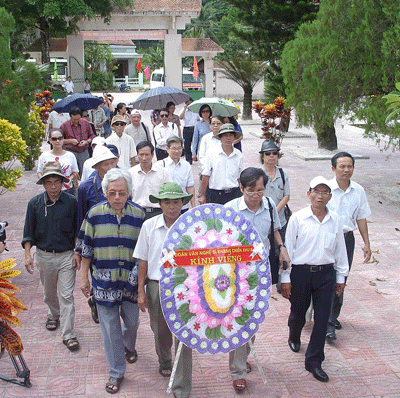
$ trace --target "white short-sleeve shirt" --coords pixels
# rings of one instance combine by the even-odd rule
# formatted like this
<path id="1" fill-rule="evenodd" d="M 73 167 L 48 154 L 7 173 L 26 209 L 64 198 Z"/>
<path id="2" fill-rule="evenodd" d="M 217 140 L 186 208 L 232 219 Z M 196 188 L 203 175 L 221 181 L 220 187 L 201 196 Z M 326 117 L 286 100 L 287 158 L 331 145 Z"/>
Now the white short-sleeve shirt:
<path id="1" fill-rule="evenodd" d="M 131 137 L 124 133 L 119 137 L 114 131 L 106 140 L 106 144 L 110 144 L 115 145 L 118 149 L 119 155 L 119 159 L 118 166 L 125 170 L 129 170 L 132 166 L 131 162 L 131 158 L 133 158 L 137 155 L 136 150 L 135 143 Z"/>

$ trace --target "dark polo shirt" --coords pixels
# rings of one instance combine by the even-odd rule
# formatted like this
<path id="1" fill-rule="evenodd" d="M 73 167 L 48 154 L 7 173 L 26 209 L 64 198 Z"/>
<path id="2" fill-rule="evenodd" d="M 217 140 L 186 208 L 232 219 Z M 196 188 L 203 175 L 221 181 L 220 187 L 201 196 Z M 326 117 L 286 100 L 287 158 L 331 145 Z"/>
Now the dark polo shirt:
<path id="1" fill-rule="evenodd" d="M 22 247 L 26 242 L 30 241 L 32 246 L 36 245 L 40 250 L 60 252 L 74 249 L 74 240 L 76 236 L 77 206 L 77 201 L 75 197 L 62 191 L 59 198 L 55 203 L 49 200 L 46 191 L 33 197 L 28 203 L 23 234 Z"/>

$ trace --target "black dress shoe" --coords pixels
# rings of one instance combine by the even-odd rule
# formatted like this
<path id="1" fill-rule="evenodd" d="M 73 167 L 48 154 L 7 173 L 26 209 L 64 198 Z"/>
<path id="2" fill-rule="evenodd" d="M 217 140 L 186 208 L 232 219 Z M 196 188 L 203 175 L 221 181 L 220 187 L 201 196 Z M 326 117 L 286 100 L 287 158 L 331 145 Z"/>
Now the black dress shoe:
<path id="1" fill-rule="evenodd" d="M 335 329 L 340 330 L 342 329 L 342 327 L 341 323 L 337 320 L 335 322 Z"/>
<path id="2" fill-rule="evenodd" d="M 327 332 L 326 335 L 326 340 L 332 341 L 336 340 L 336 335 L 334 331 L 330 332 Z"/>
<path id="3" fill-rule="evenodd" d="M 316 379 L 322 382 L 328 382 L 329 380 L 329 379 L 328 375 L 324 372 L 320 366 L 307 366 L 306 364 L 305 369 L 310 372 L 311 372 Z"/>
<path id="4" fill-rule="evenodd" d="M 300 348 L 300 345 L 302 344 L 293 342 L 290 340 L 288 342 L 290 349 L 294 352 L 299 352 Z"/>

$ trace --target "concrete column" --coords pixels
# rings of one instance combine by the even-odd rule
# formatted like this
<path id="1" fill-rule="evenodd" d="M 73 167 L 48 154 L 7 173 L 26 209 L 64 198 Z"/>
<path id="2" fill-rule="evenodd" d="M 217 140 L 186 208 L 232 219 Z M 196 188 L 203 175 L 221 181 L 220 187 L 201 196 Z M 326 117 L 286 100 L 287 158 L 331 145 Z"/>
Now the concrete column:
<path id="1" fill-rule="evenodd" d="M 71 76 L 74 83 L 74 92 L 83 92 L 84 76 L 84 42 L 83 37 L 80 33 L 75 35 L 67 35 L 67 48 L 68 70 Z"/>
<path id="2" fill-rule="evenodd" d="M 205 86 L 205 97 L 213 97 L 213 70 L 214 62 L 212 58 L 205 58 L 204 61 L 204 72 L 206 77 Z"/>
<path id="3" fill-rule="evenodd" d="M 136 60 L 132 58 L 131 58 L 129 59 L 128 60 L 128 71 L 129 77 L 134 77 L 136 73 L 136 68 L 135 70 L 136 64 Z"/>
<path id="4" fill-rule="evenodd" d="M 164 48 L 164 53 L 165 75 L 165 85 L 177 88 L 182 90 L 182 56 L 181 35 L 174 33 L 168 33 L 165 35 Z"/>

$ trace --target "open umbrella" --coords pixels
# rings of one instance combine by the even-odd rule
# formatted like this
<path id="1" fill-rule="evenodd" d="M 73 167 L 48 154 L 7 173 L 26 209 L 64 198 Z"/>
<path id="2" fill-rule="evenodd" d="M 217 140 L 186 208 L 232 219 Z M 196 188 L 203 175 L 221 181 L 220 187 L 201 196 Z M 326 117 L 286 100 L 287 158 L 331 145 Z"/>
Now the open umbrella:
<path id="1" fill-rule="evenodd" d="M 201 107 L 206 104 L 211 108 L 213 115 L 217 115 L 223 117 L 229 117 L 237 115 L 240 111 L 231 101 L 219 98 L 209 98 L 205 97 L 195 101 L 188 106 L 188 109 L 195 113 L 198 113 Z"/>
<path id="2" fill-rule="evenodd" d="M 167 86 L 165 87 L 159 87 L 151 89 L 144 93 L 133 102 L 129 104 L 129 106 L 136 109 L 145 110 L 151 110 L 165 108 L 167 103 L 171 101 L 176 105 L 180 104 L 188 100 L 189 100 L 190 96 L 186 93 L 178 89 L 171 87 Z"/>
<path id="3" fill-rule="evenodd" d="M 70 111 L 71 107 L 76 106 L 82 110 L 88 110 L 97 108 L 103 101 L 103 100 L 91 94 L 83 94 L 77 93 L 66 97 L 52 106 L 52 110 L 54 110 L 60 113 L 66 113 Z"/>

